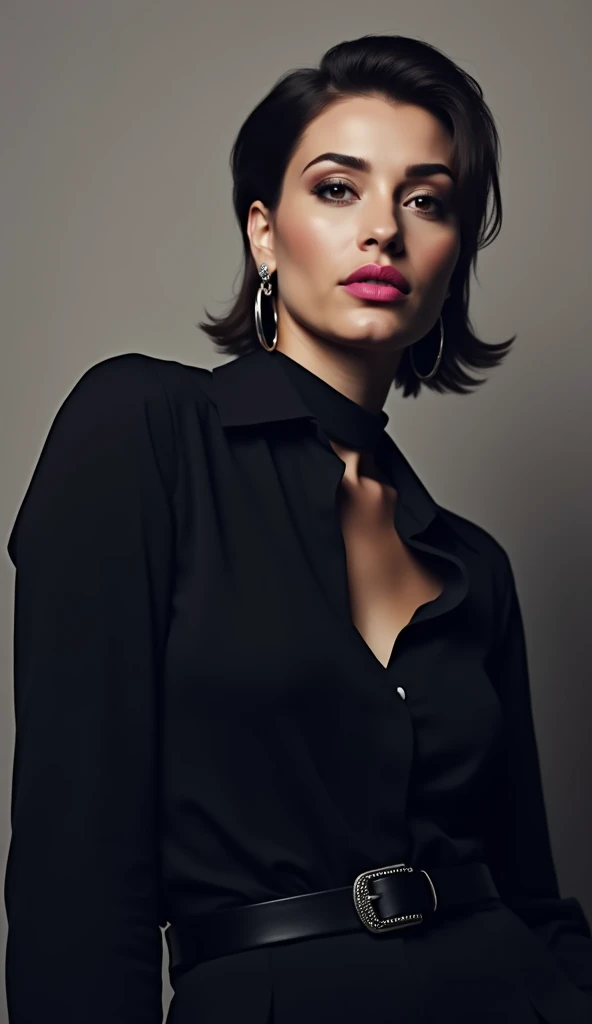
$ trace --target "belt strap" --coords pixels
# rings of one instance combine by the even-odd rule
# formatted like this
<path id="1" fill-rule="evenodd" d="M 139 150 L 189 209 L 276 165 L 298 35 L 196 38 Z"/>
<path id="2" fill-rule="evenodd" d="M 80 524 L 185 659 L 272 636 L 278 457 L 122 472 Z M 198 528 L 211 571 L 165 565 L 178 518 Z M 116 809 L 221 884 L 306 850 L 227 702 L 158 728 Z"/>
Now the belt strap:
<path id="1" fill-rule="evenodd" d="M 185 972 L 203 961 L 265 945 L 355 931 L 369 930 L 375 934 L 416 925 L 450 908 L 473 904 L 483 900 L 500 898 L 487 865 L 479 861 L 467 864 L 433 868 L 428 871 L 397 864 L 362 872 L 350 886 L 226 909 L 173 923 L 165 931 L 169 954 L 169 972 L 172 985 Z"/>

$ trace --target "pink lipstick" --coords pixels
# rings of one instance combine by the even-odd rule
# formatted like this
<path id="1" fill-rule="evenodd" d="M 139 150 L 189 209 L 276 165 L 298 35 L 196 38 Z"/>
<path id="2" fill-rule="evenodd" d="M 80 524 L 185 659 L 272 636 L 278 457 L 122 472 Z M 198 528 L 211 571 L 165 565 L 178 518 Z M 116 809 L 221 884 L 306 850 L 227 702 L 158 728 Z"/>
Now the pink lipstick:
<path id="1" fill-rule="evenodd" d="M 406 298 L 410 290 L 409 282 L 397 269 L 389 265 L 365 264 L 351 273 L 343 283 L 344 288 L 352 294 L 364 299 L 387 302 L 397 302 Z"/>
<path id="2" fill-rule="evenodd" d="M 393 285 L 385 284 L 373 283 L 369 282 L 354 282 L 343 286 L 345 290 L 358 297 L 375 301 L 388 302 L 397 302 L 406 299 L 408 296 Z"/>

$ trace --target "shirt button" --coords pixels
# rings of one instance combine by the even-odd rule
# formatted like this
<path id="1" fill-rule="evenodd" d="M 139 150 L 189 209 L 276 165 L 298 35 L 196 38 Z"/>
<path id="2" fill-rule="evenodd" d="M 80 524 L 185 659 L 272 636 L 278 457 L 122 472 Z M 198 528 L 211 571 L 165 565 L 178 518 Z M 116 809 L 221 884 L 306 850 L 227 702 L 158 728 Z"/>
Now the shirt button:
<path id="1" fill-rule="evenodd" d="M 397 691 L 401 697 L 402 699 L 406 699 L 406 697 L 405 690 L 401 687 L 397 687 Z"/>

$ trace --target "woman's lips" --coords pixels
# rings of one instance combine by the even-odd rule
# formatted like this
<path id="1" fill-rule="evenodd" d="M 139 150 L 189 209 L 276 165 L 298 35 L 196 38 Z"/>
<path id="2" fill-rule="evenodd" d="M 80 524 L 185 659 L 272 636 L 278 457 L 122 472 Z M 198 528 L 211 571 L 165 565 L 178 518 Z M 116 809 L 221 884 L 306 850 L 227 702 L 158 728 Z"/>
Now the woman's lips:
<path id="1" fill-rule="evenodd" d="M 397 302 L 405 299 L 409 296 L 401 291 L 393 285 L 382 283 L 373 283 L 369 281 L 367 282 L 355 282 L 343 286 L 345 290 L 358 297 L 375 301 L 390 302 Z"/>

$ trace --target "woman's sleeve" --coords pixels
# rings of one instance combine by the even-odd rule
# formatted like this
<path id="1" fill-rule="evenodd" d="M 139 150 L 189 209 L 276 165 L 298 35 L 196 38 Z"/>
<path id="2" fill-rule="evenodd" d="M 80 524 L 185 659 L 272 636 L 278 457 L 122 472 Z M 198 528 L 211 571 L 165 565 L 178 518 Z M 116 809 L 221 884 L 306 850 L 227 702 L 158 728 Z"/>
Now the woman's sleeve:
<path id="1" fill-rule="evenodd" d="M 589 923 L 577 898 L 560 896 L 550 839 L 532 709 L 524 626 L 513 572 L 507 554 L 503 551 L 503 576 L 498 623 L 489 665 L 489 670 L 502 705 L 504 729 L 495 763 L 498 770 L 483 810 L 483 829 L 486 840 L 486 857 L 502 899 L 539 937 L 554 954 L 574 984 L 592 997 L 592 937 Z"/>
<path id="2" fill-rule="evenodd" d="M 8 550 L 15 567 L 14 654 L 15 741 L 11 807 L 11 835 L 4 888 L 8 926 L 6 976 L 9 1022 L 21 1024 L 162 1024 L 162 906 L 158 817 L 160 692 L 172 580 L 174 541 L 173 495 L 176 467 L 175 435 L 168 398 L 148 357 L 130 352 L 95 364 L 77 382 L 54 419 L 10 535 Z"/>

